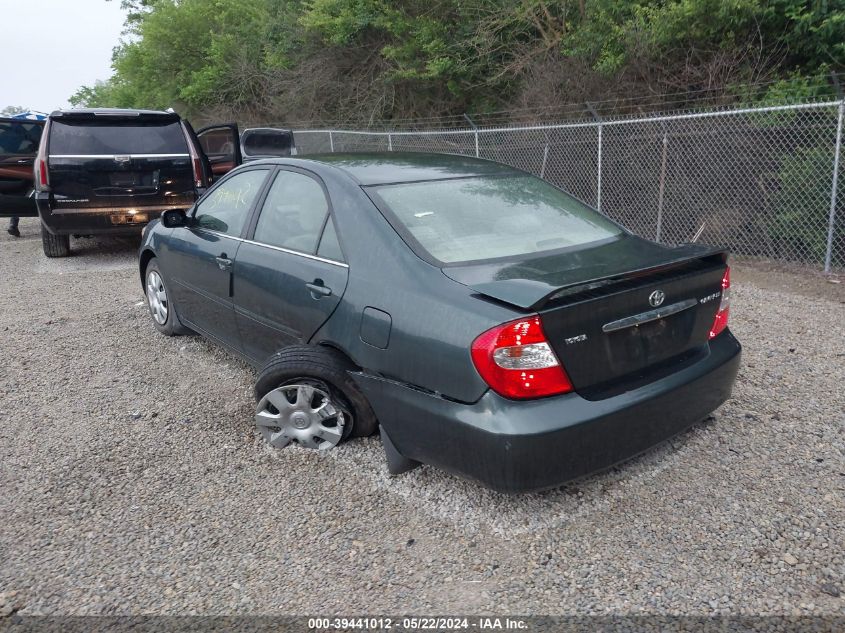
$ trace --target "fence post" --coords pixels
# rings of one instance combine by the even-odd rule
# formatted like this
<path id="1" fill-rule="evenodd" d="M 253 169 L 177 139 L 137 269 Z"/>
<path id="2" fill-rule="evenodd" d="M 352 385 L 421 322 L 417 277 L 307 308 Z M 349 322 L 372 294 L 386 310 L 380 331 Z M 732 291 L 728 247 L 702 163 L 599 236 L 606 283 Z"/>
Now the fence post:
<path id="1" fill-rule="evenodd" d="M 663 131 L 662 145 L 661 168 L 659 181 L 658 204 L 655 241 L 660 242 L 662 229 L 662 220 L 664 200 L 665 183 L 667 164 L 668 136 L 665 121 L 662 125 Z"/>
<path id="2" fill-rule="evenodd" d="M 603 135 L 603 122 L 594 107 L 587 101 L 586 106 L 598 124 L 597 162 L 597 184 L 596 207 L 597 211 L 601 211 L 602 183 L 602 157 Z"/>
<path id="3" fill-rule="evenodd" d="M 392 134 L 388 133 L 388 151 L 393 151 L 392 142 Z"/>
<path id="4" fill-rule="evenodd" d="M 474 131 L 475 153 L 476 158 L 480 157 L 479 156 L 479 134 L 478 129 L 476 125 L 470 116 L 466 113 L 464 113 L 463 116 L 469 123 L 472 127 Z"/>
<path id="5" fill-rule="evenodd" d="M 544 178 L 546 168 L 548 159 L 549 147 L 547 142 L 544 148 L 544 150 L 542 163 L 541 167 L 540 178 Z"/>
<path id="6" fill-rule="evenodd" d="M 549 133 L 547 129 L 543 131 L 545 142 L 543 155 L 539 177 L 544 179 L 547 165 L 548 161 L 549 149 L 550 140 L 549 139 Z"/>
<path id="7" fill-rule="evenodd" d="M 829 217 L 829 222 L 824 269 L 824 273 L 829 273 L 831 268 L 833 241 L 836 219 L 836 206 L 838 190 L 838 178 L 842 139 L 843 113 L 845 113 L 845 98 L 840 103 L 838 109 L 838 117 L 836 137 L 834 153 L 833 173 Z"/>
<path id="8" fill-rule="evenodd" d="M 333 137 L 332 131 L 329 131 L 330 150 L 333 154 L 334 150 Z"/>

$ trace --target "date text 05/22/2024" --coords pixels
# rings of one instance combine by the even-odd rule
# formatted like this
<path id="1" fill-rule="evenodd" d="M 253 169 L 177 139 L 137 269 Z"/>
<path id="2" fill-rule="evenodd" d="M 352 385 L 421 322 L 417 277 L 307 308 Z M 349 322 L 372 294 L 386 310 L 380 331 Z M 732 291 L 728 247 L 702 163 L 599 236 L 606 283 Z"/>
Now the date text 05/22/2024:
<path id="1" fill-rule="evenodd" d="M 403 617 L 399 618 L 381 617 L 364 617 L 336 618 L 309 618 L 308 623 L 308 630 L 316 631 L 359 630 L 382 631 L 390 630 L 403 631 L 412 631 L 427 630 L 432 631 L 455 630 L 525 630 L 529 627 L 526 621 L 518 618 L 480 617 L 475 618 L 459 617 Z"/>

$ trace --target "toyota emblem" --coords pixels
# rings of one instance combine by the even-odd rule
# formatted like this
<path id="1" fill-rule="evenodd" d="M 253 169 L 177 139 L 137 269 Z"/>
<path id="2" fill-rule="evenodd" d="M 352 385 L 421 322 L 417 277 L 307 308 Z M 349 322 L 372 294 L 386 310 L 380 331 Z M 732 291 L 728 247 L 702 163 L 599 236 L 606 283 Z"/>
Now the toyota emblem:
<path id="1" fill-rule="evenodd" d="M 660 306 L 664 301 L 665 297 L 665 293 L 659 289 L 652 292 L 649 296 L 649 302 L 651 306 L 656 307 Z"/>

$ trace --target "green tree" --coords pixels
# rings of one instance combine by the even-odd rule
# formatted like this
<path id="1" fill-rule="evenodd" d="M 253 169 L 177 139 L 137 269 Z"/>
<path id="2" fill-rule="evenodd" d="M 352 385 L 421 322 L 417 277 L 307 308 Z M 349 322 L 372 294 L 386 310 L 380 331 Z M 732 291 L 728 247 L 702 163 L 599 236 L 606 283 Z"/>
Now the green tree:
<path id="1" fill-rule="evenodd" d="M 286 15 L 289 2 L 265 0 L 148 0 L 138 3 L 123 3 L 131 11 L 127 25 L 131 37 L 116 48 L 113 57 L 114 75 L 109 81 L 80 89 L 72 98 L 74 104 L 163 108 L 175 105 L 183 105 L 194 112 L 223 101 L 239 104 L 259 97 L 261 78 L 268 69 L 285 66 L 287 45 L 278 15 Z"/>
<path id="2" fill-rule="evenodd" d="M 30 109 L 22 106 L 9 105 L 0 110 L 0 117 L 11 117 L 24 112 L 26 112 Z"/>
<path id="3" fill-rule="evenodd" d="M 72 98 L 73 104 L 177 108 L 191 115 L 213 114 L 265 120 L 315 118 L 362 122 L 374 119 L 452 115 L 614 98 L 620 96 L 709 91 L 749 102 L 776 97 L 786 91 L 818 97 L 820 84 L 807 78 L 845 69 L 845 0 L 465 0 L 122 0 L 127 13 L 127 38 L 115 49 L 110 80 L 80 89 Z M 767 92 L 743 86 L 782 79 Z"/>

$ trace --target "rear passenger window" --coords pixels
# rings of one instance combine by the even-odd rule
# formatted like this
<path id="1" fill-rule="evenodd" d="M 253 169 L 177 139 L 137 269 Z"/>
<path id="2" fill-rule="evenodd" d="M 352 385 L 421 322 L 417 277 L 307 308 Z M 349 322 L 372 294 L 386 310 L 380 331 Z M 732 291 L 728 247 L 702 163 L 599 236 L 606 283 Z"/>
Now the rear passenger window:
<path id="1" fill-rule="evenodd" d="M 343 257 L 332 218 L 330 216 L 324 230 L 317 253 L 318 256 L 338 261 L 344 261 Z"/>
<path id="2" fill-rule="evenodd" d="M 239 236 L 253 203 L 261 188 L 270 169 L 252 169 L 247 171 L 234 174 L 214 189 L 198 203 L 195 217 L 198 227 L 234 236 Z"/>
<path id="3" fill-rule="evenodd" d="M 296 172 L 280 171 L 273 182 L 263 206 L 255 231 L 254 240 L 264 244 L 286 248 L 307 253 L 314 253 L 328 210 L 328 202 L 320 184 L 312 178 Z"/>

